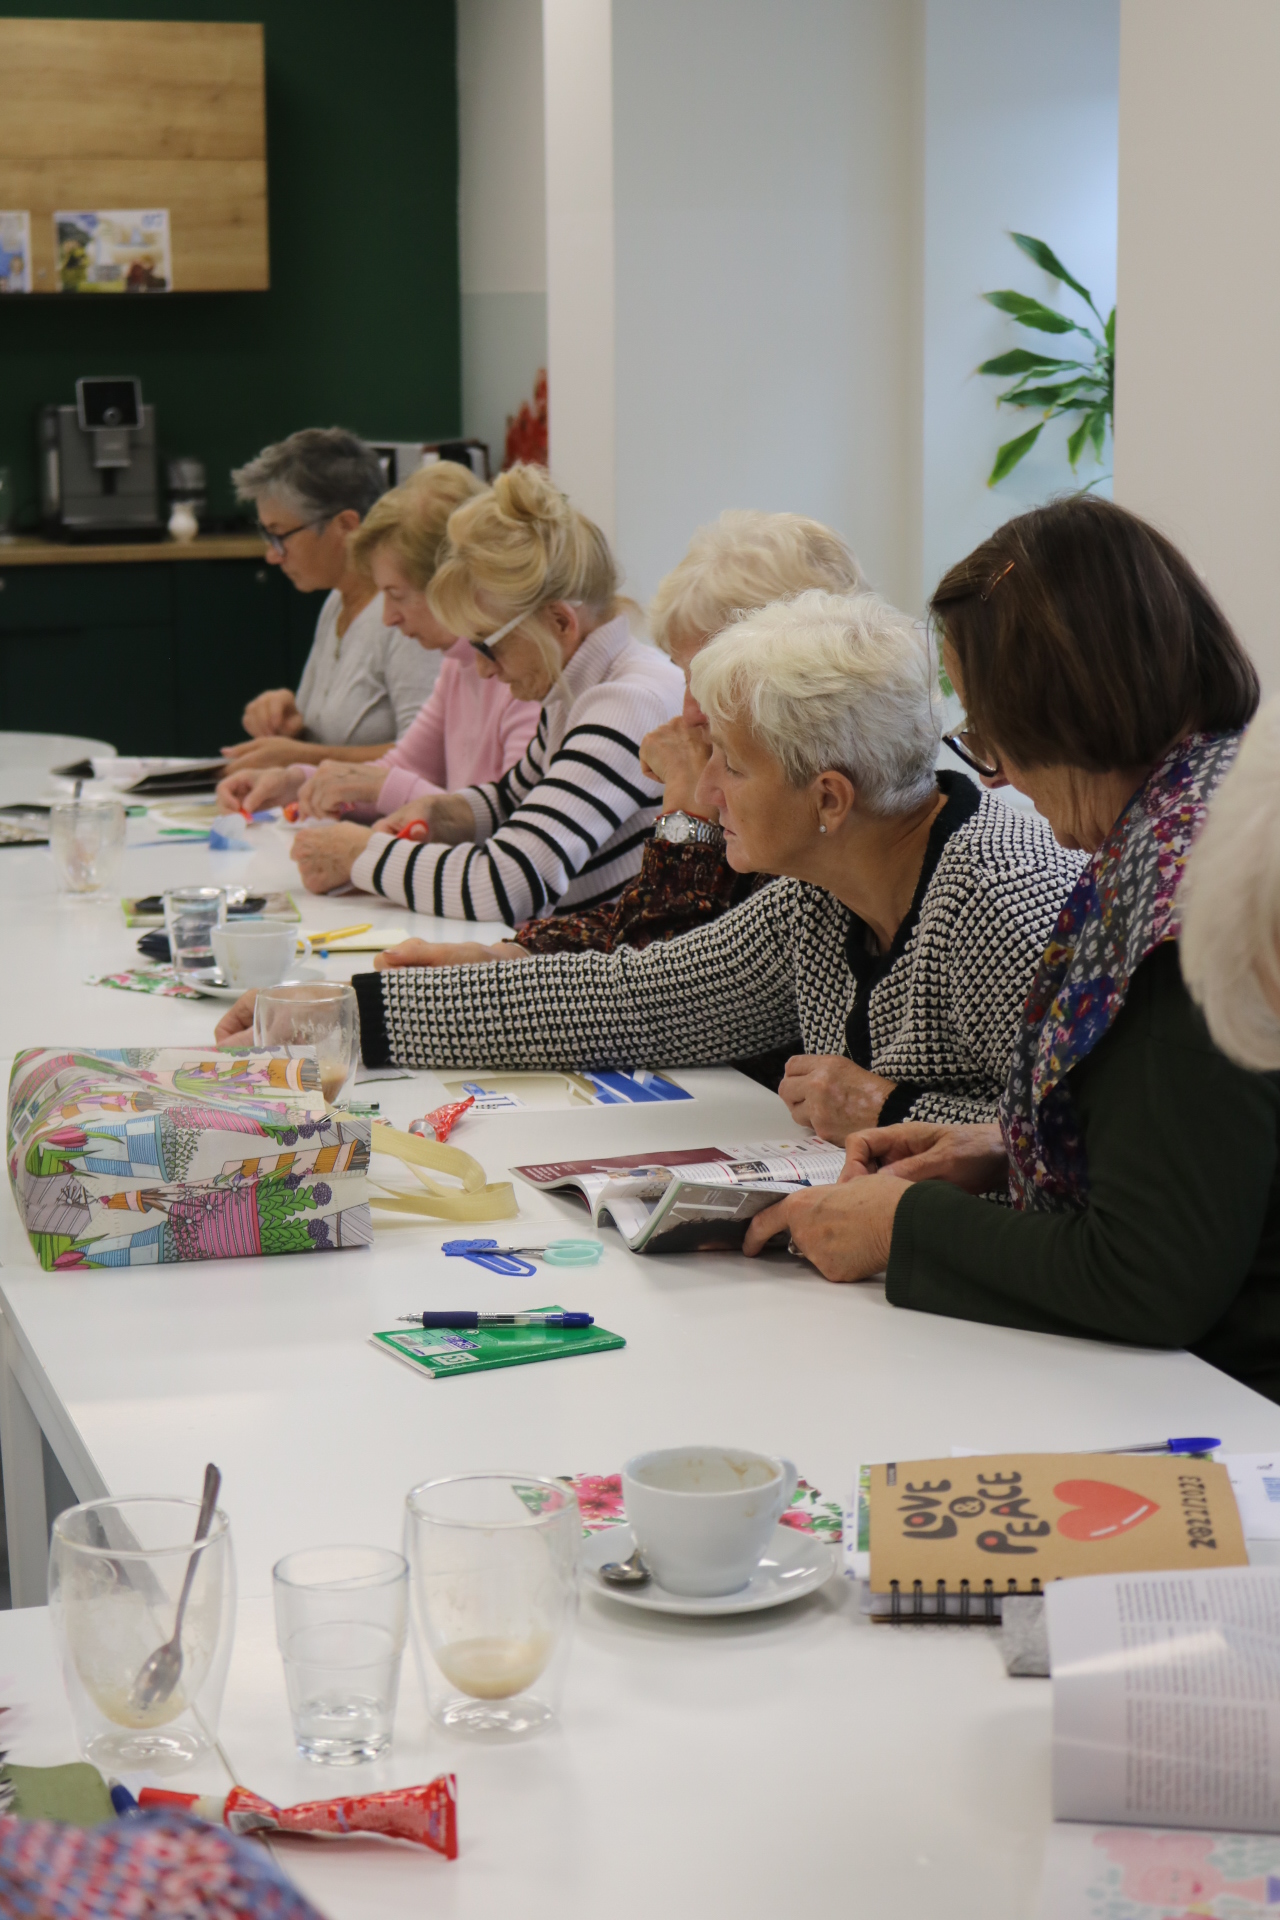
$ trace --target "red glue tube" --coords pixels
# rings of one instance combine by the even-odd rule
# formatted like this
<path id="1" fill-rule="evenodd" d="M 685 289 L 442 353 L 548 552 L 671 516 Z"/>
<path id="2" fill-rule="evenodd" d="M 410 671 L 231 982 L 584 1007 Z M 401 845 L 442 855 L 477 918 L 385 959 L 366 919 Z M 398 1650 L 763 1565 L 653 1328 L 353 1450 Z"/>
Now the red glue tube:
<path id="1" fill-rule="evenodd" d="M 452 1860 L 457 1858 L 456 1777 L 450 1772 L 425 1785 L 358 1796 L 347 1796 L 281 1808 L 245 1788 L 234 1787 L 224 1796 L 187 1794 L 147 1787 L 139 1790 L 139 1808 L 177 1808 L 238 1834 L 257 1832 L 320 1833 L 326 1834 L 375 1833 L 425 1846 Z"/>
<path id="2" fill-rule="evenodd" d="M 446 1143 L 453 1128 L 462 1115 L 474 1104 L 475 1095 L 469 1095 L 464 1100 L 444 1105 L 409 1124 L 409 1132 L 424 1136 L 429 1129 L 439 1145 Z"/>

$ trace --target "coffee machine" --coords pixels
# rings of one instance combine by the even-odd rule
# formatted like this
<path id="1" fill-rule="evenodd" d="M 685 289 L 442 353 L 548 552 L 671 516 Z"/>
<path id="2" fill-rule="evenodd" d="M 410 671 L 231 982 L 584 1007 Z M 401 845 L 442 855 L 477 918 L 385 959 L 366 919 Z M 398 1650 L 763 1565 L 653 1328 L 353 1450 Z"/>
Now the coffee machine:
<path id="1" fill-rule="evenodd" d="M 158 538 L 163 534 L 154 408 L 143 404 L 140 381 L 127 375 L 78 379 L 75 406 L 48 405 L 41 410 L 38 426 L 42 521 L 47 536 L 67 540 L 137 539 Z"/>

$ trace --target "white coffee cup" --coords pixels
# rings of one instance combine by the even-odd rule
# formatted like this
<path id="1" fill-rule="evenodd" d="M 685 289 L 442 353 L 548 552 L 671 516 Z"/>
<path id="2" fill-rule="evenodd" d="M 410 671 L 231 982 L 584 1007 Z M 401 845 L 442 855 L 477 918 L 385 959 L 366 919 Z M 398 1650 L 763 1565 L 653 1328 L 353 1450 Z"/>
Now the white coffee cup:
<path id="1" fill-rule="evenodd" d="M 228 922 L 211 930 L 211 942 L 219 970 L 227 985 L 241 990 L 278 985 L 290 975 L 299 952 L 306 951 L 306 943 L 300 939 L 295 925 L 281 920 L 261 919 Z"/>
<path id="2" fill-rule="evenodd" d="M 767 1548 L 775 1527 L 791 1500 L 798 1478 L 794 1464 L 742 1449 L 698 1446 L 651 1451 L 634 1457 L 622 1469 L 624 1505 L 631 1531 L 656 1582 L 669 1593 L 701 1597 L 727 1595 L 746 1587 Z"/>

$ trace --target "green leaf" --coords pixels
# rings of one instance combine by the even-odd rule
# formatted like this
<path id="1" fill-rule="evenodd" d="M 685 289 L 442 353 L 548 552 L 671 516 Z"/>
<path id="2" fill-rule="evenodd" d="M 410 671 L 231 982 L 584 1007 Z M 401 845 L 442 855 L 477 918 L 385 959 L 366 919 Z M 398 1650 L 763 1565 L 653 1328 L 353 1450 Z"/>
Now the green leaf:
<path id="1" fill-rule="evenodd" d="M 1070 435 L 1067 445 L 1068 455 L 1073 473 L 1076 469 L 1089 427 L 1089 416 L 1086 416 L 1074 432 Z"/>
<path id="2" fill-rule="evenodd" d="M 999 310 L 1010 314 L 1021 324 L 1047 333 L 1086 332 L 1068 318 L 1029 296 L 1008 289 L 985 293 L 982 297 Z"/>
<path id="3" fill-rule="evenodd" d="M 1059 406 L 1075 397 L 1081 383 L 1077 381 L 1067 381 L 1059 384 L 1034 387 L 1013 388 L 998 397 L 999 403 L 1013 406 L 1049 408 Z M 1089 395 L 1091 401 L 1095 396 Z"/>
<path id="4" fill-rule="evenodd" d="M 1114 305 L 1105 324 L 1104 332 L 1107 346 L 1110 352 L 1114 354 L 1115 348 L 1116 310 Z"/>
<path id="5" fill-rule="evenodd" d="M 976 369 L 977 373 L 998 376 L 1036 371 L 1058 367 L 1081 367 L 1087 364 L 1078 360 L 1057 358 L 1028 349 L 1019 348 L 985 361 Z"/>
<path id="6" fill-rule="evenodd" d="M 1068 285 L 1084 299 L 1090 307 L 1094 307 L 1092 296 L 1084 286 L 1070 274 L 1050 248 L 1043 242 L 1029 235 L 1011 232 L 1010 236 L 1019 248 L 1053 277 Z"/>
<path id="7" fill-rule="evenodd" d="M 1101 464 L 1106 428 L 1106 414 L 1104 409 L 1098 408 L 1088 416 L 1088 434 L 1098 460 Z"/>
<path id="8" fill-rule="evenodd" d="M 999 449 L 987 485 L 993 487 L 1006 477 L 1030 450 L 1040 435 L 1044 423 L 1040 423 L 1026 433 L 1004 444 Z"/>

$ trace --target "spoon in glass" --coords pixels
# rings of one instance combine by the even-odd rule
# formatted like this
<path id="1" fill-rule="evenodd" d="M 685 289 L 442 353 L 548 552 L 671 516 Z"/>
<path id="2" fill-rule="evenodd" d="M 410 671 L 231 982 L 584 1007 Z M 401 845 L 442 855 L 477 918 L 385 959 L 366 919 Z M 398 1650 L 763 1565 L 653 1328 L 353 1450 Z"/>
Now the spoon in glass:
<path id="1" fill-rule="evenodd" d="M 211 1463 L 206 1466 L 203 1495 L 195 1533 L 196 1550 L 189 1556 L 186 1573 L 177 1606 L 173 1633 L 170 1640 L 151 1653 L 140 1669 L 130 1691 L 129 1706 L 137 1714 L 149 1713 L 169 1699 L 180 1679 L 183 1665 L 181 1634 L 184 1616 L 199 1559 L 199 1546 L 207 1537 L 211 1525 L 221 1481 L 220 1470 Z"/>

